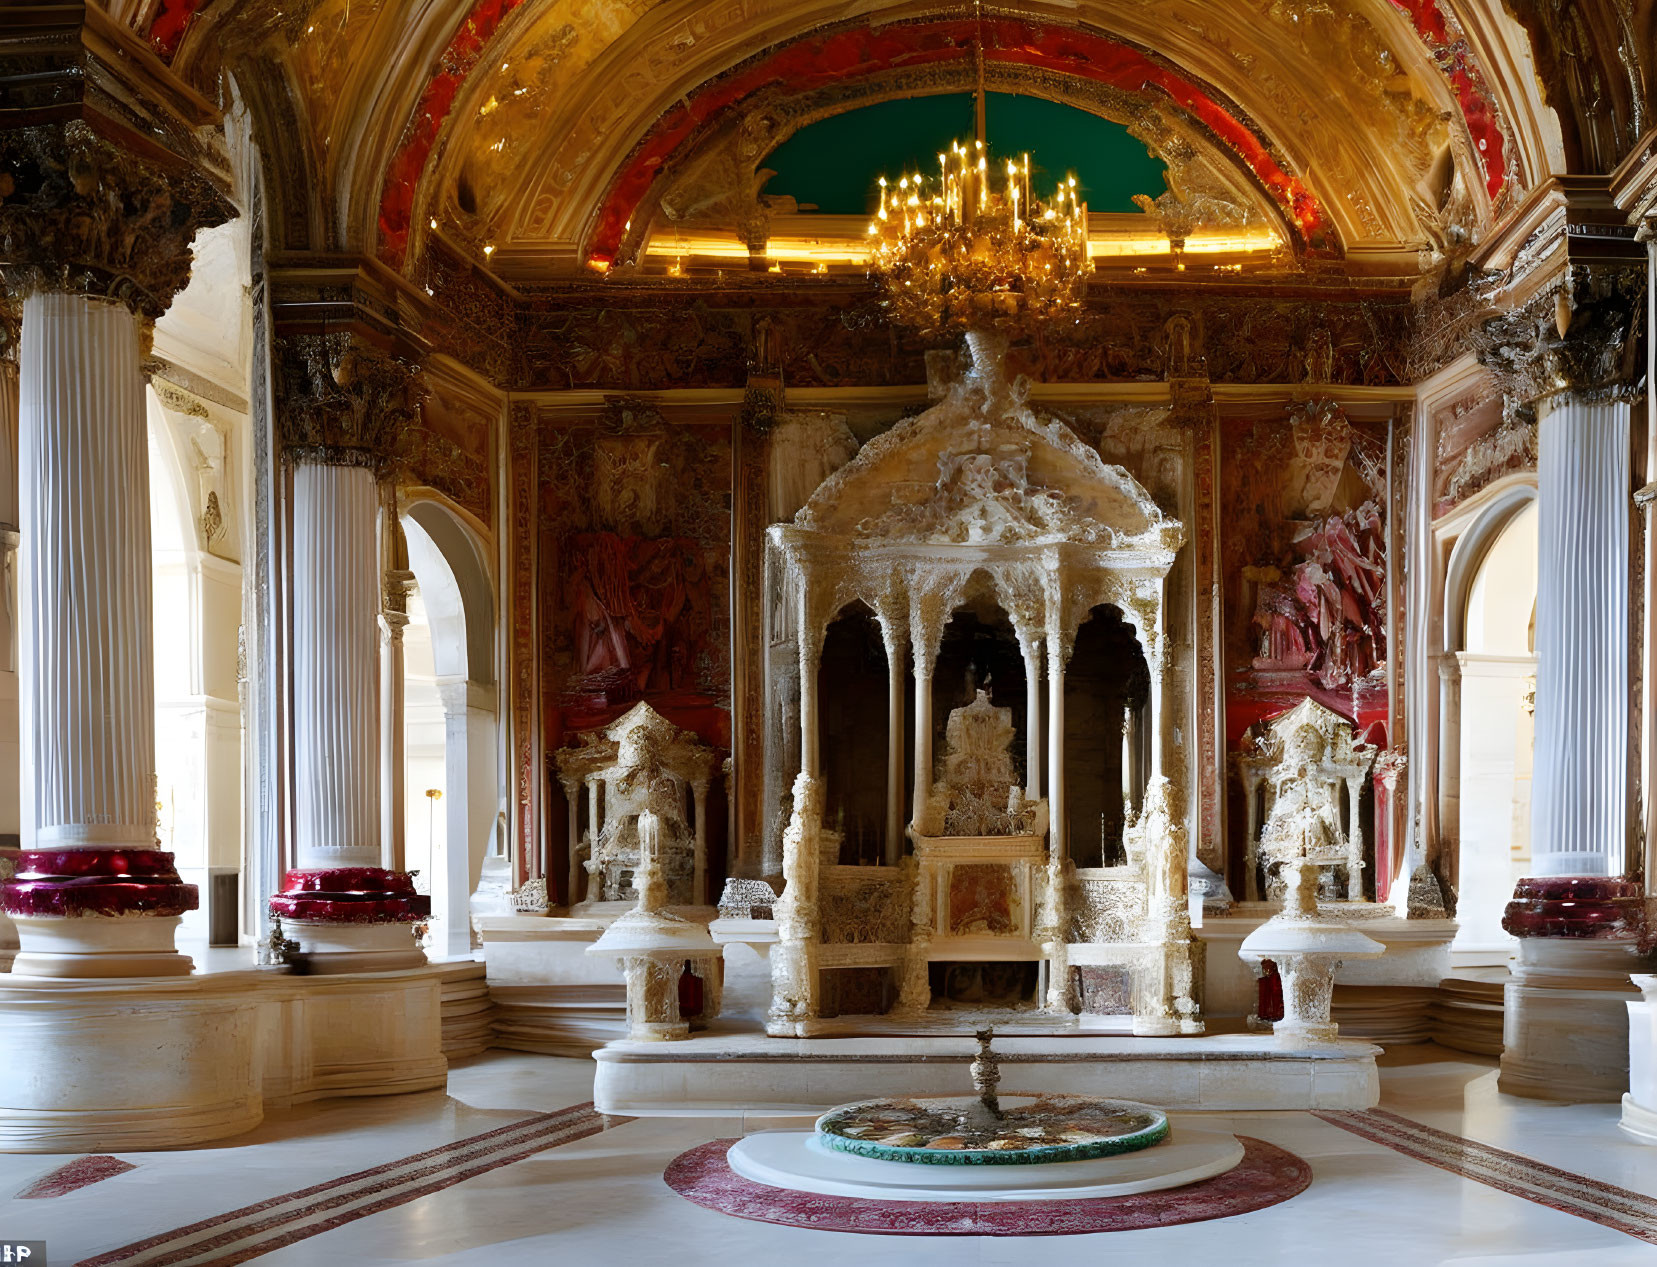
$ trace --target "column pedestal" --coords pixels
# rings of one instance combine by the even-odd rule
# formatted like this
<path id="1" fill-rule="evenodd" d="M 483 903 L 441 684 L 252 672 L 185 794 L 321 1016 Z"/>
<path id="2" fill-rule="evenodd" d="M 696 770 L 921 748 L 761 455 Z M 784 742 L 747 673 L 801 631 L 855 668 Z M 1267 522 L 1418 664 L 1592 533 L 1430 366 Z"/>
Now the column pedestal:
<path id="1" fill-rule="evenodd" d="M 282 919 L 284 934 L 300 943 L 294 964 L 303 971 L 315 973 L 390 971 L 420 966 L 426 962 L 424 953 L 414 942 L 411 925 L 430 917 L 431 898 L 415 892 L 410 875 L 372 867 L 287 872 L 282 892 L 270 900 L 270 911 Z"/>
<path id="2" fill-rule="evenodd" d="M 151 977 L 189 975 L 193 962 L 174 948 L 174 935 L 184 913 L 197 907 L 197 888 L 181 883 L 170 853 L 159 851 L 32 851 L 20 852 L 14 878 L 3 886 L 6 907 L 18 930 L 19 946 L 11 971 L 21 976 L 70 977 Z"/>
<path id="3" fill-rule="evenodd" d="M 1657 1024 L 1653 1015 L 1653 1003 L 1657 996 L 1657 976 L 1646 974 L 1631 974 L 1631 980 L 1644 997 L 1639 1003 L 1631 1001 L 1626 1005 L 1629 1036 L 1629 1090 L 1622 1095 L 1622 1111 L 1619 1126 L 1623 1133 L 1641 1144 L 1657 1147 L 1657 1063 L 1654 1058 Z"/>
<path id="4" fill-rule="evenodd" d="M 1521 940 L 1505 994 L 1504 1039 L 1499 1088 L 1506 1093 L 1560 1101 L 1617 1101 L 1629 1087 L 1628 1003 L 1641 997 L 1629 977 L 1650 962 L 1637 951 L 1644 899 L 1638 882 L 1587 877 L 1521 879 L 1502 923 L 1505 930 Z"/>

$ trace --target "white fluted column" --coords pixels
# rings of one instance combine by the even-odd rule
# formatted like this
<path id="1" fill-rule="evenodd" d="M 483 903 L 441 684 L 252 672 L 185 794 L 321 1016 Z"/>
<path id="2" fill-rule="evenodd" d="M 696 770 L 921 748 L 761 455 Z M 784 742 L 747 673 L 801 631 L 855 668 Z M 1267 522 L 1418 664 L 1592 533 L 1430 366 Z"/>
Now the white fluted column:
<path id="1" fill-rule="evenodd" d="M 1122 714 L 1121 733 L 1121 768 L 1120 773 L 1123 819 L 1125 825 L 1131 821 L 1134 811 L 1135 774 L 1134 769 L 1136 758 L 1131 709 L 1125 703 Z"/>
<path id="2" fill-rule="evenodd" d="M 1035 636 L 1020 637 L 1019 644 L 1026 677 L 1026 768 L 1025 793 L 1027 798 L 1033 800 L 1041 796 L 1041 683 L 1042 645 Z"/>
<path id="3" fill-rule="evenodd" d="M 0 313 L 0 336 L 8 339 L 8 346 L 0 349 L 0 560 L 0 866 L 9 870 L 16 862 L 21 829 L 19 777 L 22 765 L 18 719 L 17 670 L 18 607 L 16 585 L 18 535 L 16 447 L 18 424 L 18 375 L 16 333 L 4 330 L 5 313 Z M 10 970 L 18 945 L 16 929 L 10 918 L 0 909 L 0 972 Z"/>
<path id="4" fill-rule="evenodd" d="M 405 688 L 404 632 L 408 623 L 407 613 L 388 607 L 382 611 L 381 696 L 385 703 L 381 718 L 381 773 L 382 865 L 393 870 L 404 870 L 406 855 L 406 779 L 404 707 Z"/>
<path id="5" fill-rule="evenodd" d="M 1065 791 L 1064 692 L 1065 658 L 1061 635 L 1056 632 L 1049 632 L 1047 655 L 1048 717 L 1048 768 L 1049 844 L 1050 854 L 1056 863 L 1068 857 L 1068 840 Z"/>
<path id="6" fill-rule="evenodd" d="M 1629 584 L 1630 404 L 1616 400 L 1594 401 L 1563 394 L 1542 403 L 1539 425 L 1539 561 L 1536 618 L 1537 680 L 1531 876 L 1618 876 L 1623 869 L 1628 827 Z"/>
<path id="7" fill-rule="evenodd" d="M 156 850 L 154 707 L 147 440 L 137 318 L 124 306 L 72 294 L 36 292 L 24 302 L 20 368 L 20 519 L 29 526 L 22 543 L 22 591 L 29 618 L 20 632 L 20 717 L 22 773 L 22 847 L 17 882 L 7 887 L 4 906 L 17 922 L 21 945 L 14 972 L 75 977 L 188 974 L 191 962 L 172 948 L 179 916 L 197 905 L 196 889 L 180 883 L 170 855 Z"/>
<path id="8" fill-rule="evenodd" d="M 799 593 L 799 622 L 797 640 L 800 682 L 800 705 L 801 773 L 815 779 L 820 774 L 820 724 L 818 713 L 821 638 L 818 631 L 811 625 L 807 591 L 802 584 Z"/>
<path id="9" fill-rule="evenodd" d="M 430 913 L 430 899 L 417 895 L 407 874 L 381 868 L 380 664 L 378 634 L 381 599 L 381 555 L 375 544 L 379 494 L 373 469 L 360 463 L 299 461 L 293 473 L 290 649 L 294 786 L 293 851 L 295 867 L 270 905 L 300 948 L 300 968 L 317 973 L 390 970 L 416 966 L 425 960 L 413 938 L 410 926 Z"/>
<path id="10" fill-rule="evenodd" d="M 147 435 L 136 316 L 122 306 L 67 294 L 35 294 L 25 302 L 20 374 L 21 518 L 29 526 L 23 542 L 24 607 L 33 616 L 24 632 L 21 688 L 29 812 L 24 845 L 32 849 L 154 848 L 154 705 Z"/>
<path id="11" fill-rule="evenodd" d="M 599 848 L 601 829 L 601 799 L 604 780 L 590 776 L 586 781 L 588 801 L 588 830 L 590 841 L 591 856 L 596 856 Z"/>
<path id="12" fill-rule="evenodd" d="M 434 948 L 446 958 L 463 958 L 471 952 L 470 904 L 471 892 L 471 821 L 472 715 L 477 707 L 472 684 L 463 677 L 438 680 L 437 686 L 444 719 L 444 791 L 445 839 L 441 858 L 432 859 L 433 879 Z"/>
<path id="13" fill-rule="evenodd" d="M 1531 865 L 1506 909 L 1502 926 L 1520 940 L 1504 996 L 1504 1042 L 1498 1087 L 1503 1093 L 1573 1100 L 1615 1099 L 1629 1086 L 1627 1003 L 1636 997 L 1628 976 L 1643 914 L 1643 885 L 1622 877 L 1629 860 L 1629 787 L 1631 408 L 1627 400 L 1590 398 L 1566 391 L 1539 403 L 1537 657 Z"/>
<path id="14" fill-rule="evenodd" d="M 302 869 L 379 865 L 378 680 L 375 632 L 380 607 L 375 527 L 378 499 L 373 472 L 362 466 L 302 463 L 295 469 L 293 505 L 293 740 L 295 748 L 295 838 L 297 866 Z"/>
<path id="15" fill-rule="evenodd" d="M 906 742 L 904 724 L 905 667 L 904 662 L 904 631 L 888 611 L 881 614 L 881 628 L 888 672 L 888 708 L 885 841 L 883 860 L 886 865 L 898 865 L 903 855 L 904 827 L 903 812 L 904 798 L 903 773 Z"/>
<path id="16" fill-rule="evenodd" d="M 914 761 L 911 818 L 912 822 L 919 823 L 924 820 L 932 783 L 933 769 L 932 675 L 936 649 L 927 643 L 924 629 L 912 622 L 911 630 L 915 700 L 913 751 Z"/>

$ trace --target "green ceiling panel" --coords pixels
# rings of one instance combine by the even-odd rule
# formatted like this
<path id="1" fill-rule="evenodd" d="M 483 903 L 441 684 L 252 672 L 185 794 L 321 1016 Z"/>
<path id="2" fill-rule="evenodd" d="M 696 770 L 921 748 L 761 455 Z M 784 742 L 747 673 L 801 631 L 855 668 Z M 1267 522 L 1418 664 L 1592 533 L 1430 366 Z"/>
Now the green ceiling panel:
<path id="1" fill-rule="evenodd" d="M 969 93 L 891 100 L 862 107 L 806 125 L 761 163 L 777 173 L 764 188 L 771 195 L 788 195 L 827 214 L 867 214 L 873 207 L 877 177 L 884 174 L 894 182 L 902 172 L 937 173 L 937 155 L 954 140 L 968 140 L 973 134 L 973 99 Z M 1036 196 L 1046 196 L 1058 178 L 1074 172 L 1092 212 L 1134 212 L 1133 194 L 1157 195 L 1165 191 L 1164 165 L 1121 125 L 1065 104 L 1028 96 L 990 92 L 987 103 L 988 139 L 992 158 L 1003 161 L 1030 153 Z"/>

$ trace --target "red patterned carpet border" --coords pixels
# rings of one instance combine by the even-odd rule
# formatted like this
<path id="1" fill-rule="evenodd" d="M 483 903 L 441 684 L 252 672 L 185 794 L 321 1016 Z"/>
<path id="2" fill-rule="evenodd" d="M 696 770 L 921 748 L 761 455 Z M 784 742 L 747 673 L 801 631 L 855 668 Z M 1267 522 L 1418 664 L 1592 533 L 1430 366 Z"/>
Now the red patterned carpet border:
<path id="1" fill-rule="evenodd" d="M 59 1197 L 136 1168 L 134 1164 L 108 1155 L 85 1155 L 60 1166 L 15 1195 L 17 1199 L 47 1199 Z"/>
<path id="2" fill-rule="evenodd" d="M 931 1235 L 1014 1236 L 1071 1235 L 1150 1228 L 1229 1217 L 1265 1208 L 1295 1196 L 1311 1184 L 1312 1170 L 1305 1160 L 1265 1141 L 1238 1135 L 1245 1149 L 1243 1161 L 1227 1174 L 1174 1189 L 1125 1197 L 1032 1202 L 929 1202 L 869 1200 L 821 1195 L 765 1186 L 735 1175 L 725 1156 L 734 1139 L 715 1140 L 679 1155 L 664 1172 L 667 1184 L 686 1199 L 705 1208 L 744 1219 L 822 1230 L 881 1235 Z"/>
<path id="3" fill-rule="evenodd" d="M 386 1209 L 392 1208 L 552 1148 L 597 1134 L 632 1119 L 601 1115 L 587 1103 L 543 1114 L 424 1152 L 264 1201 L 83 1260 L 77 1267 L 230 1267 Z"/>
<path id="4" fill-rule="evenodd" d="M 1575 1216 L 1657 1245 L 1657 1198 L 1551 1166 L 1514 1153 L 1433 1128 L 1399 1115 L 1380 1109 L 1360 1111 L 1314 1111 L 1314 1117 L 1420 1161 L 1543 1206 Z"/>

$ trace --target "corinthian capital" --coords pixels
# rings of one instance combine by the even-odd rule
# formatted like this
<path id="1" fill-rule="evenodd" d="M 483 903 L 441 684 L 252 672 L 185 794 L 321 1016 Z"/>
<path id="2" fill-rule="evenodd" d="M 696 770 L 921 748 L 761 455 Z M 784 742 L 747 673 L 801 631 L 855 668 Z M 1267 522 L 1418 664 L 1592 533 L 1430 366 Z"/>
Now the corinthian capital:
<path id="1" fill-rule="evenodd" d="M 0 281 L 16 296 L 35 290 L 71 291 L 117 300 L 150 320 L 161 316 L 190 278 L 192 240 L 199 229 L 223 223 L 236 212 L 210 180 L 181 161 L 166 164 L 110 142 L 82 120 L 0 131 Z"/>
<path id="2" fill-rule="evenodd" d="M 349 333 L 283 335 L 275 340 L 277 404 L 282 449 L 289 460 L 305 460 L 369 466 L 383 470 L 396 460 L 400 441 L 415 420 L 426 393 L 415 364 Z"/>
<path id="3" fill-rule="evenodd" d="M 1624 263 L 1607 264 L 1573 264 L 1564 269 L 1555 283 L 1540 290 L 1524 305 L 1485 323 L 1473 340 L 1478 359 L 1496 373 L 1510 414 L 1563 391 L 1586 397 L 1617 397 L 1639 391 L 1641 376 L 1637 355 L 1637 338 L 1645 309 L 1645 269 Z"/>

